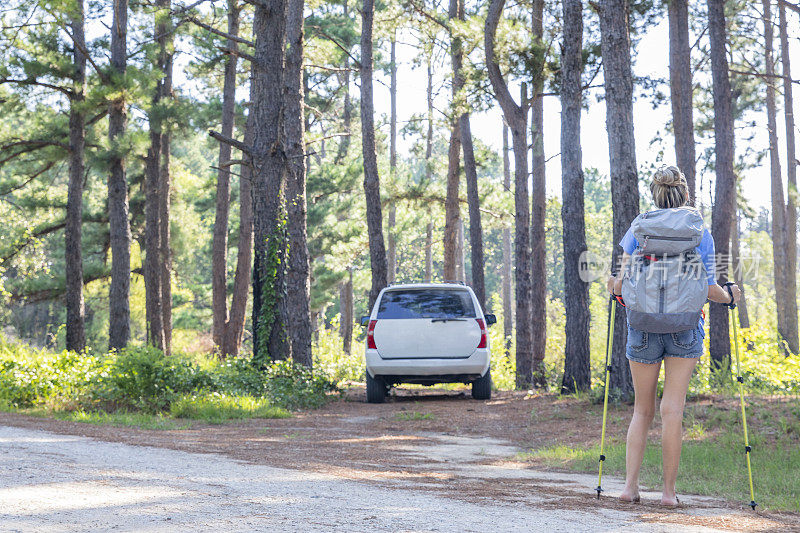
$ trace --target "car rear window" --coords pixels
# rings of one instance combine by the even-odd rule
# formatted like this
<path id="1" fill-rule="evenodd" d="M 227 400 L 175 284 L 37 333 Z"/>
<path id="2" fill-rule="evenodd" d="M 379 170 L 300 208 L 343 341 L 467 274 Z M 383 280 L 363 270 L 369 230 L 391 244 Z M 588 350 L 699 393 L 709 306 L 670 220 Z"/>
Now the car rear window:
<path id="1" fill-rule="evenodd" d="M 398 289 L 385 292 L 379 304 L 377 319 L 405 319 L 428 318 L 451 318 L 472 317 L 476 316 L 471 296 L 468 291 L 453 289 Z"/>

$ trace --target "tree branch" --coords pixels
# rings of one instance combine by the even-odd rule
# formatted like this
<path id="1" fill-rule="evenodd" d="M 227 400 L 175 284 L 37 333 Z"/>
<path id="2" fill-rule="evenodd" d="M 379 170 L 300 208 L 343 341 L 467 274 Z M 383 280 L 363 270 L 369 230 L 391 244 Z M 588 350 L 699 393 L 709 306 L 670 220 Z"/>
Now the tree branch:
<path id="1" fill-rule="evenodd" d="M 38 81 L 39 80 L 33 79 L 24 79 L 24 80 L 5 78 L 0 79 L 0 84 L 7 83 L 14 83 L 22 85 L 34 85 L 48 88 L 56 90 L 64 94 L 70 98 L 73 96 L 73 91 L 70 89 L 56 85 Z"/>
<path id="2" fill-rule="evenodd" d="M 26 141 L 20 140 L 0 146 L 0 152 L 16 147 L 21 147 L 21 148 L 3 159 L 0 159 L 0 166 L 13 159 L 25 153 L 31 152 L 49 146 L 58 146 L 68 151 L 70 146 L 55 141 L 33 140 Z"/>
<path id="3" fill-rule="evenodd" d="M 306 142 L 305 145 L 307 147 L 317 142 L 325 140 L 332 138 L 341 137 L 349 137 L 351 134 L 348 132 L 337 133 L 331 134 L 311 140 Z"/>
<path id="4" fill-rule="evenodd" d="M 800 14 L 800 4 L 794 4 L 785 0 L 779 0 L 779 3 L 783 4 L 786 7 Z"/>
<path id="5" fill-rule="evenodd" d="M 43 10 L 55 18 L 57 23 L 70 39 L 75 47 L 81 52 L 89 63 L 90 63 L 100 79 L 105 83 L 109 83 L 109 79 L 104 71 L 100 69 L 91 56 L 88 49 L 82 44 L 78 43 L 66 24 L 62 24 L 58 15 L 51 10 L 44 6 L 41 6 Z"/>
<path id="6" fill-rule="evenodd" d="M 241 58 L 249 61 L 254 64 L 258 64 L 259 63 L 258 59 L 254 56 L 245 52 L 239 50 L 235 50 L 225 47 L 218 46 L 217 48 L 221 51 L 226 54 L 234 55 Z"/>
<path id="7" fill-rule="evenodd" d="M 5 196 L 23 188 L 30 183 L 39 176 L 54 166 L 56 162 L 50 162 L 45 165 L 42 169 L 30 176 L 21 183 L 10 187 L 6 190 L 0 191 L 0 196 Z"/>
<path id="8" fill-rule="evenodd" d="M 491 0 L 486 18 L 484 32 L 484 42 L 487 73 L 496 98 L 502 109 L 507 121 L 514 121 L 516 127 L 520 127 L 520 123 L 525 121 L 526 102 L 517 105 L 510 93 L 507 85 L 503 77 L 495 56 L 495 37 L 497 29 L 504 7 L 504 0 Z"/>
<path id="9" fill-rule="evenodd" d="M 232 41 L 247 45 L 248 46 L 254 47 L 254 43 L 251 41 L 225 32 L 217 29 L 210 25 L 206 24 L 194 17 L 190 16 L 185 19 L 204 29 L 219 36 L 220 36 Z"/>
<path id="10" fill-rule="evenodd" d="M 219 133 L 209 129 L 209 135 L 213 138 L 218 141 L 229 145 L 249 155 L 253 154 L 252 153 L 252 149 L 248 146 L 242 142 L 232 138 L 223 135 Z"/>
<path id="11" fill-rule="evenodd" d="M 47 288 L 34 290 L 29 292 L 16 292 L 12 291 L 10 297 L 11 301 L 18 302 L 23 300 L 27 303 L 32 303 L 52 300 L 59 297 L 65 293 L 65 287 L 62 283 L 57 286 Z M 83 284 L 84 286 L 93 281 L 109 278 L 111 275 L 110 271 L 105 269 L 89 274 L 84 273 L 83 278 Z M 132 273 L 137 271 L 132 269 Z"/>
<path id="12" fill-rule="evenodd" d="M 414 0 L 408 0 L 404 3 L 408 6 L 411 6 L 413 10 L 423 17 L 440 26 L 444 29 L 450 34 L 451 29 L 448 23 L 432 15 L 425 11 L 424 7 L 419 6 Z"/>
<path id="13" fill-rule="evenodd" d="M 729 69 L 729 72 L 742 75 L 753 76 L 766 79 L 787 79 L 785 76 L 777 74 L 769 75 L 753 71 L 742 71 L 734 69 Z M 790 83 L 800 83 L 800 80 L 796 80 L 789 78 Z"/>
<path id="14" fill-rule="evenodd" d="M 312 26 L 310 29 L 315 32 L 324 37 L 332 42 L 346 54 L 355 64 L 357 69 L 360 69 L 361 63 L 340 43 L 333 37 L 328 34 L 318 26 Z"/>
<path id="15" fill-rule="evenodd" d="M 65 220 L 60 222 L 43 227 L 35 231 L 25 239 L 17 242 L 12 245 L 11 250 L 1 257 L 0 258 L 0 266 L 4 265 L 22 251 L 27 246 L 37 239 L 64 228 L 66 224 Z"/>
<path id="16" fill-rule="evenodd" d="M 64 228 L 67 225 L 65 219 L 45 226 L 41 226 L 36 230 L 31 233 L 28 237 L 13 244 L 10 250 L 0 257 L 0 266 L 3 266 L 17 255 L 25 248 L 36 240 Z M 108 217 L 93 215 L 89 213 L 83 213 L 82 222 L 87 222 L 108 223 Z"/>
<path id="17" fill-rule="evenodd" d="M 320 65 L 312 64 L 304 64 L 304 68 L 314 68 L 327 71 L 334 72 L 357 72 L 359 69 L 349 68 L 341 68 L 329 67 Z"/>
<path id="18" fill-rule="evenodd" d="M 85 126 L 90 126 L 94 124 L 103 118 L 108 114 L 108 107 L 105 107 L 100 113 L 86 122 Z"/>

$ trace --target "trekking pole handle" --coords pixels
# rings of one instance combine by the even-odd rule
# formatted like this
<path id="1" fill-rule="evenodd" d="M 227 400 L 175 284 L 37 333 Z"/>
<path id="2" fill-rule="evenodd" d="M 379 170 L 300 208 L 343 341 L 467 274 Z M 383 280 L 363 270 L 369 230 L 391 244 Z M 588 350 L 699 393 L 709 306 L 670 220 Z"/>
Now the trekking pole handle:
<path id="1" fill-rule="evenodd" d="M 732 289 L 731 287 L 736 284 L 733 282 L 729 281 L 724 284 L 725 289 L 727 290 L 730 295 L 731 299 L 729 303 L 723 305 L 727 306 L 728 308 L 732 310 L 736 308 L 737 304 L 735 303 L 734 302 L 734 298 L 733 294 Z"/>

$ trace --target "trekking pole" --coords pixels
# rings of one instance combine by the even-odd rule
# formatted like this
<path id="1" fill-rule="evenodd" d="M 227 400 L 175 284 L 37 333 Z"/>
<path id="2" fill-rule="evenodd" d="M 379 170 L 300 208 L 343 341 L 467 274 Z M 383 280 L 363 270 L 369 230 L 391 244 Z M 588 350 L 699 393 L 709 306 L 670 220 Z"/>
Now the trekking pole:
<path id="1" fill-rule="evenodd" d="M 731 287 L 734 283 L 729 281 L 724 285 L 731 297 L 731 303 L 725 305 L 731 310 L 730 316 L 733 326 L 736 361 L 737 380 L 739 384 L 739 390 L 742 420 L 743 426 L 746 462 L 747 466 L 751 499 L 750 506 L 754 511 L 757 505 L 754 498 L 754 493 L 750 455 L 751 451 L 751 446 L 749 445 L 744 394 L 744 380 L 741 372 L 740 363 L 740 354 L 738 336 L 738 310 L 736 310 L 737 305 L 733 301 L 733 295 Z"/>
<path id="2" fill-rule="evenodd" d="M 604 454 L 604 444 L 606 428 L 609 388 L 609 384 L 611 369 L 610 359 L 613 345 L 613 336 L 616 306 L 615 303 L 616 297 L 612 294 L 609 301 L 609 312 L 607 342 L 607 346 L 605 358 L 605 381 L 604 402 L 602 424 L 599 463 L 598 485 L 596 489 L 598 500 L 602 491 L 602 476 L 603 464 L 606 458 Z"/>

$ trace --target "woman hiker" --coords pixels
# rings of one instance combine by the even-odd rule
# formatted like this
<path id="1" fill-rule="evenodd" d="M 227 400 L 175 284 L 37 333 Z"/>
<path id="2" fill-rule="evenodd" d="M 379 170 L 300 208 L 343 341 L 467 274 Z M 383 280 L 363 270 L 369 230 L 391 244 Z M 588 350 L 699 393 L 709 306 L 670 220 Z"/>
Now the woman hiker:
<path id="1" fill-rule="evenodd" d="M 658 377 L 663 359 L 665 367 L 665 378 L 661 402 L 663 479 L 662 505 L 674 507 L 679 504 L 675 486 L 682 444 L 682 421 L 686 394 L 691 375 L 703 351 L 704 325 L 701 310 L 707 299 L 719 303 L 739 302 L 741 292 L 737 285 L 730 286 L 731 294 L 715 282 L 714 242 L 699 213 L 689 206 L 688 188 L 684 175 L 676 166 L 661 168 L 654 175 L 650 188 L 657 210 L 637 216 L 620 243 L 624 251 L 618 277 L 611 276 L 607 283 L 608 290 L 615 296 L 622 295 L 627 306 L 628 324 L 626 356 L 629 361 L 635 394 L 634 412 L 627 435 L 626 452 L 626 483 L 620 499 L 629 502 L 639 502 L 639 475 L 647 440 L 647 434 L 655 413 Z"/>

